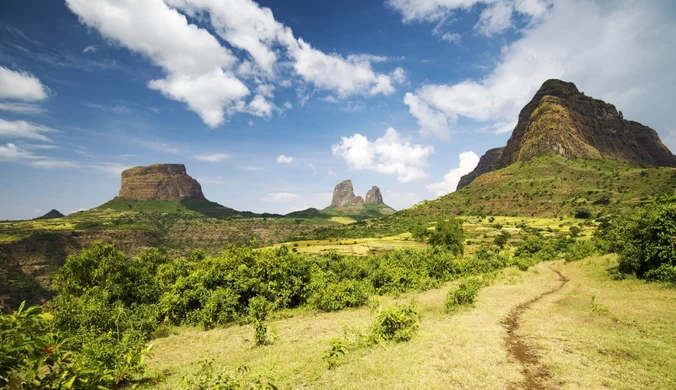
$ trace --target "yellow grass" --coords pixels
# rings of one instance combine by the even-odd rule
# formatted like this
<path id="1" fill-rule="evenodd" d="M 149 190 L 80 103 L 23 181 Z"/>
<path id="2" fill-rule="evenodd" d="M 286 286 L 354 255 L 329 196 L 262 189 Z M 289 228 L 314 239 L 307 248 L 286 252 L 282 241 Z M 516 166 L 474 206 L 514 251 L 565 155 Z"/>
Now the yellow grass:
<path id="1" fill-rule="evenodd" d="M 452 314 L 443 313 L 443 303 L 448 287 L 391 298 L 376 298 L 384 304 L 416 300 L 421 312 L 421 328 L 412 340 L 406 343 L 382 345 L 349 351 L 338 367 L 329 371 L 321 358 L 332 337 L 343 337 L 345 327 L 365 329 L 376 316 L 366 308 L 327 313 L 304 309 L 284 313 L 268 323 L 276 332 L 276 341 L 270 346 L 252 347 L 252 326 L 246 325 L 205 331 L 178 328 L 170 337 L 154 340 L 154 355 L 149 361 L 149 373 L 165 373 L 166 380 L 159 388 L 175 388 L 183 375 L 194 372 L 203 358 L 214 358 L 214 365 L 233 371 L 241 364 L 247 365 L 252 371 L 270 376 L 280 388 L 326 388 L 349 389 L 392 388 L 458 389 L 505 389 L 522 380 L 521 366 L 512 360 L 505 347 L 506 332 L 502 321 L 513 308 L 559 285 L 558 277 L 549 267 L 557 268 L 571 280 L 563 289 L 539 301 L 523 314 L 518 332 L 534 350 L 551 375 L 547 384 L 549 388 L 588 389 L 600 388 L 659 389 L 674 388 L 676 375 L 676 290 L 637 281 L 612 281 L 602 271 L 614 261 L 611 256 L 570 264 L 560 262 L 536 265 L 528 273 L 509 268 L 496 283 L 481 290 L 475 306 Z M 598 295 L 597 302 L 608 309 L 607 313 L 591 312 L 591 293 Z"/>

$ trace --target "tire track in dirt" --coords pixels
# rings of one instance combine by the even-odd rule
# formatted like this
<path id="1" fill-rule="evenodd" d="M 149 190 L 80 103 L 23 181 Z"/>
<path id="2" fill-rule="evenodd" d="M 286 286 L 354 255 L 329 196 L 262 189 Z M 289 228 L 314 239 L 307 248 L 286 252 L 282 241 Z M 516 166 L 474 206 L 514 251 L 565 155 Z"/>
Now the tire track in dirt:
<path id="1" fill-rule="evenodd" d="M 522 383 L 512 384 L 509 389 L 541 390 L 545 389 L 542 384 L 543 381 L 549 378 L 547 367 L 541 364 L 534 352 L 528 345 L 522 337 L 517 336 L 515 332 L 519 329 L 520 316 L 534 304 L 543 298 L 560 290 L 569 280 L 557 270 L 550 267 L 551 270 L 557 274 L 561 283 L 559 286 L 540 295 L 518 306 L 509 313 L 503 322 L 508 334 L 505 343 L 507 349 L 513 360 L 517 362 L 522 366 L 522 372 L 525 379 Z"/>

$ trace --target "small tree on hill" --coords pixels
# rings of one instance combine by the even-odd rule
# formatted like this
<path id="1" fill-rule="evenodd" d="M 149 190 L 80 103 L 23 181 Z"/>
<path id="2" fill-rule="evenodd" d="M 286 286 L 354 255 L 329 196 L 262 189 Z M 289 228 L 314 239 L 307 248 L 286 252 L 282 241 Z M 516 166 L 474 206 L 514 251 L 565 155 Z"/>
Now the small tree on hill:
<path id="1" fill-rule="evenodd" d="M 439 220 L 436 224 L 434 230 L 429 230 L 422 225 L 417 226 L 413 230 L 413 237 L 419 241 L 426 241 L 430 246 L 442 248 L 450 251 L 455 254 L 460 254 L 464 253 L 464 245 L 465 235 L 462 225 L 462 221 L 456 218 L 452 218 L 448 220 Z"/>

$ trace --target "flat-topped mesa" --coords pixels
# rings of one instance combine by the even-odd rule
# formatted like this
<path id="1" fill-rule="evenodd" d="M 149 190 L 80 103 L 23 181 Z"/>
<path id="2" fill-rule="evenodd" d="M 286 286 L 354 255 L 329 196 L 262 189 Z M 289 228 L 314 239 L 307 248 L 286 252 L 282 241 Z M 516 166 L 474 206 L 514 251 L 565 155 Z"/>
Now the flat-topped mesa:
<path id="1" fill-rule="evenodd" d="M 206 200 L 203 194 L 199 182 L 187 174 L 184 164 L 155 164 L 155 165 L 136 167 L 128 169 L 122 172 L 121 179 L 121 186 L 119 194 L 115 199 L 138 200 L 172 200 L 176 201 L 185 200 Z"/>
<path id="2" fill-rule="evenodd" d="M 382 194 L 378 186 L 373 186 L 367 193 L 365 199 L 365 203 L 368 204 L 384 204 Z"/>
<path id="3" fill-rule="evenodd" d="M 338 207 L 357 205 L 363 204 L 365 202 L 361 196 L 355 196 L 351 180 L 345 180 L 340 183 L 336 185 L 333 192 L 333 196 L 331 206 Z"/>

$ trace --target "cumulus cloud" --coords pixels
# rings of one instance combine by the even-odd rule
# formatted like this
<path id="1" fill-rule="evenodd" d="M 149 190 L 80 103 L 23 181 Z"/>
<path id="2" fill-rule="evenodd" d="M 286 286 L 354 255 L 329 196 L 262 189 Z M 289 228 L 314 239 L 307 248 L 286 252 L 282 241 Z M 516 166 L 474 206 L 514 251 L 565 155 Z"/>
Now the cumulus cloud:
<path id="1" fill-rule="evenodd" d="M 268 202 L 287 202 L 292 201 L 300 197 L 296 194 L 292 193 L 281 192 L 279 193 L 270 193 L 266 196 L 261 198 L 261 200 Z"/>
<path id="2" fill-rule="evenodd" d="M 446 141 L 450 140 L 452 132 L 449 126 L 446 116 L 441 112 L 434 108 L 432 108 L 419 97 L 409 92 L 404 96 L 404 102 L 409 108 L 411 115 L 415 117 L 420 127 L 420 134 L 427 136 L 434 136 L 442 140 Z"/>
<path id="3" fill-rule="evenodd" d="M 276 160 L 278 164 L 291 164 L 295 158 L 282 154 L 276 158 L 278 159 Z"/>
<path id="4" fill-rule="evenodd" d="M 351 170 L 370 170 L 384 174 L 396 176 L 399 182 L 405 183 L 423 179 L 428 176 L 424 169 L 427 165 L 427 158 L 434 153 L 434 147 L 417 144 L 413 144 L 399 135 L 394 128 L 390 127 L 386 131 L 384 136 L 373 141 L 369 141 L 365 136 L 358 134 L 348 137 L 341 137 L 341 142 L 332 146 L 332 152 L 334 156 L 338 156 L 344 159 Z"/>
<path id="5" fill-rule="evenodd" d="M 38 78 L 29 73 L 23 72 L 16 72 L 0 65 L 0 99 L 28 101 L 34 102 L 45 100 L 48 96 L 47 88 L 42 84 Z"/>
<path id="6" fill-rule="evenodd" d="M 97 51 L 98 50 L 98 46 L 94 45 L 89 45 L 91 46 L 88 46 L 83 49 L 83 53 L 87 53 L 91 52 L 93 53 Z"/>
<path id="7" fill-rule="evenodd" d="M 459 182 L 461 177 L 471 172 L 477 165 L 480 159 L 478 155 L 471 151 L 464 152 L 459 155 L 459 164 L 458 168 L 451 169 L 448 173 L 444 175 L 443 181 L 425 186 L 428 190 L 434 193 L 438 196 L 441 196 L 455 191 Z"/>
<path id="8" fill-rule="evenodd" d="M 165 78 L 149 81 L 148 86 L 171 99 L 183 102 L 210 127 L 217 127 L 237 113 L 248 113 L 255 116 L 268 118 L 278 109 L 273 101 L 272 87 L 267 94 L 259 92 L 251 97 L 256 85 L 278 82 L 289 86 L 289 72 L 318 89 L 334 91 L 338 96 L 390 94 L 394 92 L 394 84 L 405 82 L 405 71 L 401 67 L 388 74 L 374 72 L 370 63 L 383 61 L 382 57 L 368 55 L 344 57 L 335 53 L 327 54 L 315 49 L 308 43 L 294 36 L 291 29 L 278 22 L 269 8 L 261 7 L 251 0 L 65 0 L 68 7 L 79 16 L 81 22 L 97 30 L 106 38 L 147 57 L 166 72 Z M 245 56 L 241 59 L 219 43 L 218 39 L 207 30 L 199 27 L 190 21 L 207 19 L 214 33 Z M 282 60 L 291 63 L 291 67 L 278 65 Z M 189 21 L 184 14 L 195 17 Z"/>
<path id="9" fill-rule="evenodd" d="M 10 121 L 0 119 L 0 137 L 16 139 L 27 139 L 47 142 L 51 142 L 53 141 L 43 133 L 54 133 L 58 131 L 38 124 L 22 121 L 24 120 Z"/>
<path id="10" fill-rule="evenodd" d="M 215 153 L 213 154 L 208 154 L 196 155 L 193 157 L 197 160 L 205 162 L 220 162 L 229 158 L 230 158 L 230 154 L 219 153 Z"/>
<path id="11" fill-rule="evenodd" d="M 336 174 L 333 170 L 329 170 L 327 173 L 328 176 L 334 176 L 335 178 Z"/>
<path id="12" fill-rule="evenodd" d="M 544 81 L 552 77 L 574 82 L 581 91 L 614 104 L 623 111 L 626 118 L 638 120 L 665 133 L 672 128 L 673 119 L 671 113 L 676 96 L 676 72 L 672 72 L 676 59 L 676 51 L 663 49 L 667 47 L 676 47 L 676 20 L 670 17 L 676 12 L 676 4 L 670 2 L 594 1 L 558 1 L 548 8 L 538 8 L 535 2 L 518 3 L 522 7 L 529 7 L 529 12 L 542 18 L 541 22 L 524 30 L 521 38 L 504 47 L 495 68 L 481 79 L 468 79 L 455 84 L 426 85 L 407 97 L 409 101 L 427 105 L 434 114 L 441 114 L 451 125 L 460 117 L 486 123 L 493 132 L 500 133 L 512 130 L 520 109 L 526 104 Z M 421 122 L 420 116 L 411 109 L 413 115 Z M 440 117 L 436 123 L 443 123 Z"/>
<path id="13" fill-rule="evenodd" d="M 481 34 L 489 36 L 505 31 L 513 26 L 513 16 L 517 14 L 522 17 L 528 19 L 529 23 L 535 23 L 545 14 L 553 0 L 387 0 L 386 4 L 391 8 L 401 13 L 403 21 L 407 23 L 415 21 L 440 23 L 448 19 L 456 12 L 461 11 L 467 12 L 476 7 L 483 7 L 479 18 L 474 27 Z"/>

